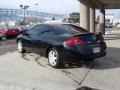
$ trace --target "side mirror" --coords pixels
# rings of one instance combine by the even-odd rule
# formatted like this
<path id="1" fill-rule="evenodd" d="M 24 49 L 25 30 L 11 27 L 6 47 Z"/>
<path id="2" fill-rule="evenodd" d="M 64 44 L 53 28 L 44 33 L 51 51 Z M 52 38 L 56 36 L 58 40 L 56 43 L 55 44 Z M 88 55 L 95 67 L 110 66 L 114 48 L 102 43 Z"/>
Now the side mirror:
<path id="1" fill-rule="evenodd" d="M 20 34 L 24 33 L 22 32 L 24 31 L 20 31 Z"/>

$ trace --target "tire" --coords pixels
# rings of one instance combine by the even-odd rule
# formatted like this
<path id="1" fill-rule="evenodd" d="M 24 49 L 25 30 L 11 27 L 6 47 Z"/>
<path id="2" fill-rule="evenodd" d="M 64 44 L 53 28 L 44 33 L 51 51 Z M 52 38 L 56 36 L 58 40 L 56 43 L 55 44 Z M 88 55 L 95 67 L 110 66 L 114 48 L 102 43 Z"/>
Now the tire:
<path id="1" fill-rule="evenodd" d="M 0 37 L 0 40 L 2 40 L 2 37 Z"/>
<path id="2" fill-rule="evenodd" d="M 59 68 L 62 64 L 61 60 L 60 62 L 60 57 L 58 52 L 55 48 L 51 48 L 48 52 L 48 61 L 50 66 L 54 68 Z"/>
<path id="3" fill-rule="evenodd" d="M 18 40 L 17 45 L 17 49 L 19 53 L 24 53 L 26 51 L 23 49 L 23 45 L 21 40 Z"/>

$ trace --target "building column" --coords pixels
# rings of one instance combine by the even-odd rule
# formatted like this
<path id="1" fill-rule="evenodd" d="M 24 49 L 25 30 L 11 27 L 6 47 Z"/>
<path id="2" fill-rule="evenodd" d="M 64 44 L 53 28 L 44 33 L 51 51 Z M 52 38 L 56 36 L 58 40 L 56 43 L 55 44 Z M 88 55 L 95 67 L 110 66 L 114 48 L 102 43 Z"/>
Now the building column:
<path id="1" fill-rule="evenodd" d="M 90 7 L 90 31 L 91 33 L 95 33 L 95 9 L 94 4 L 91 4 Z"/>
<path id="2" fill-rule="evenodd" d="M 100 11 L 100 20 L 99 18 L 100 22 L 99 20 L 100 28 L 100 32 L 103 34 L 105 34 L 105 11 L 106 10 L 102 9 Z"/>
<path id="3" fill-rule="evenodd" d="M 89 0 L 80 0 L 80 26 L 85 29 L 88 30 L 89 30 L 89 24 L 90 26 L 89 21 Z"/>

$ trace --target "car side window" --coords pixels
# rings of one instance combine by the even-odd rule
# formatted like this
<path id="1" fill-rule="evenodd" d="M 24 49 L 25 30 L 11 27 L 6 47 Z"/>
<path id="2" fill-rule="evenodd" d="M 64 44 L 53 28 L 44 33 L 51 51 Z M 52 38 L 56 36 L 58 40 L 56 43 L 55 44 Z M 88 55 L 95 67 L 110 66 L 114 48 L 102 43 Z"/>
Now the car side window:
<path id="1" fill-rule="evenodd" d="M 33 29 L 34 31 L 34 27 L 33 27 L 25 32 L 29 35 L 30 35 L 34 33 Z"/>
<path id="2" fill-rule="evenodd" d="M 30 30 L 27 31 L 28 35 L 33 35 L 38 33 L 36 29 L 39 27 L 37 26 L 32 27 Z"/>
<path id="3" fill-rule="evenodd" d="M 28 31 L 28 34 L 36 35 L 40 34 L 38 35 L 43 34 L 53 34 L 53 32 L 49 26 L 45 25 L 38 25 L 32 28 Z"/>
<path id="4" fill-rule="evenodd" d="M 48 31 L 46 28 L 46 30 L 39 33 L 40 34 L 53 34 L 53 32 L 52 31 L 48 29 Z"/>

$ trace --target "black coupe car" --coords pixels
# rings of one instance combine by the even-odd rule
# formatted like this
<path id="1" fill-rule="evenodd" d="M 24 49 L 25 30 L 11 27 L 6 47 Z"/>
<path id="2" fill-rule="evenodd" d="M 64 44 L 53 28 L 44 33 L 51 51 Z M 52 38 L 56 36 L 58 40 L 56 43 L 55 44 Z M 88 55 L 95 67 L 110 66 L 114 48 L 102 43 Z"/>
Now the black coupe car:
<path id="1" fill-rule="evenodd" d="M 80 27 L 70 24 L 39 24 L 41 25 L 37 25 L 26 31 L 25 31 L 17 37 L 18 52 L 23 53 L 27 51 L 41 54 L 43 56 L 47 57 L 50 65 L 55 68 L 59 67 L 65 60 L 69 60 L 68 61 L 72 59 L 81 60 L 81 59 L 90 61 L 95 59 L 96 58 L 102 57 L 106 55 L 106 44 L 102 35 L 103 34 L 96 34 L 90 33 L 86 30 Z"/>

